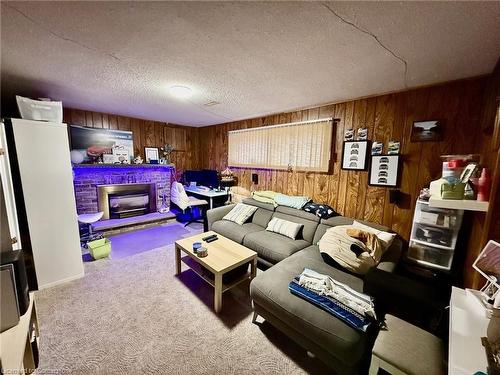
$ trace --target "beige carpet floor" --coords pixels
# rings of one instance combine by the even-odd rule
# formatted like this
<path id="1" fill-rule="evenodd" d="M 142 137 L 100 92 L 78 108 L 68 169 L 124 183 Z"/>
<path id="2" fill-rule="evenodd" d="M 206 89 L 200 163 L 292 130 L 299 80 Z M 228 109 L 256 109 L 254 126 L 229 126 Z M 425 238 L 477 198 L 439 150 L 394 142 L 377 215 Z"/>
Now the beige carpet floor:
<path id="1" fill-rule="evenodd" d="M 280 374 L 328 373 L 328 369 L 318 360 L 309 358 L 303 350 L 267 323 L 256 325 L 251 323 L 252 311 L 247 282 L 223 295 L 223 311 L 218 315 L 213 312 L 213 292 L 211 287 L 184 266 L 184 272 L 178 277 L 174 276 L 174 255 L 173 244 L 119 259 L 107 259 L 85 264 L 86 275 L 82 279 L 35 293 L 41 333 L 39 373 L 108 374 Z"/>

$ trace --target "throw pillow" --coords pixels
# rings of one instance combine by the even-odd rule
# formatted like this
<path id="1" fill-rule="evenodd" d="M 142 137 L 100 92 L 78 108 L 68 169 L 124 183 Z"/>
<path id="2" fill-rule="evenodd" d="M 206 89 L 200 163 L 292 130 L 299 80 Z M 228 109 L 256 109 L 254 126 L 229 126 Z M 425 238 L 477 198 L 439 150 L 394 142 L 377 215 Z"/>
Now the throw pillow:
<path id="1" fill-rule="evenodd" d="M 384 248 L 388 248 L 391 244 L 396 236 L 396 234 L 382 231 L 355 221 L 354 220 L 353 225 L 356 229 L 360 229 L 369 233 L 375 234 L 382 242 Z"/>
<path id="2" fill-rule="evenodd" d="M 230 212 L 223 217 L 223 220 L 231 221 L 241 225 L 247 221 L 254 213 L 257 209 L 257 207 L 241 203 L 238 203 Z"/>
<path id="3" fill-rule="evenodd" d="M 269 231 L 280 234 L 295 240 L 303 224 L 300 224 L 285 220 L 278 218 L 272 218 L 267 227 L 266 230 Z"/>
<path id="4" fill-rule="evenodd" d="M 323 219 L 328 219 L 335 216 L 339 216 L 339 214 L 331 207 L 325 204 L 319 204 L 312 202 L 306 204 L 303 208 L 304 211 L 315 214 L 317 216 Z"/>
<path id="5" fill-rule="evenodd" d="M 275 201 L 277 205 L 287 206 L 292 208 L 301 209 L 306 203 L 310 201 L 310 198 L 302 196 L 291 196 L 278 193 L 277 193 L 274 198 L 274 202 Z"/>
<path id="6" fill-rule="evenodd" d="M 340 225 L 328 229 L 318 243 L 319 249 L 322 256 L 326 263 L 334 266 L 338 265 L 352 273 L 359 274 L 366 274 L 370 269 L 378 264 L 383 253 L 382 242 L 376 235 L 356 229 L 351 225 Z M 364 239 L 366 243 L 361 240 Z"/>

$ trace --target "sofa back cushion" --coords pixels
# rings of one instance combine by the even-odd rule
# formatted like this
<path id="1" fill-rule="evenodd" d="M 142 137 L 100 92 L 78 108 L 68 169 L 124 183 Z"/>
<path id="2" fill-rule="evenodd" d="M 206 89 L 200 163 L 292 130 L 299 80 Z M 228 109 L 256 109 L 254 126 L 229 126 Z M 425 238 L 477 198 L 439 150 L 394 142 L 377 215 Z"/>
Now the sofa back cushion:
<path id="1" fill-rule="evenodd" d="M 245 198 L 242 203 L 254 206 L 258 208 L 253 215 L 251 221 L 252 223 L 261 226 L 264 230 L 268 224 L 271 219 L 274 212 L 274 206 L 271 204 L 260 202 L 254 199 L 250 198 Z"/>
<path id="2" fill-rule="evenodd" d="M 302 229 L 297 236 L 296 239 L 303 239 L 308 242 L 312 243 L 314 236 L 318 223 L 316 220 L 309 220 L 305 218 L 293 215 L 286 214 L 281 212 L 276 212 L 273 215 L 273 219 L 274 217 L 289 221 L 303 225 Z M 297 211 L 301 210 L 291 209 Z"/>
<path id="3" fill-rule="evenodd" d="M 281 213 L 294 216 L 300 218 L 302 218 L 319 223 L 320 219 L 320 218 L 313 214 L 302 210 L 289 207 L 285 206 L 278 206 L 275 211 Z"/>
<path id="4" fill-rule="evenodd" d="M 246 204 L 254 206 L 265 209 L 269 211 L 274 212 L 275 208 L 273 204 L 262 202 L 256 200 L 252 198 L 246 198 L 241 201 L 245 204 Z"/>

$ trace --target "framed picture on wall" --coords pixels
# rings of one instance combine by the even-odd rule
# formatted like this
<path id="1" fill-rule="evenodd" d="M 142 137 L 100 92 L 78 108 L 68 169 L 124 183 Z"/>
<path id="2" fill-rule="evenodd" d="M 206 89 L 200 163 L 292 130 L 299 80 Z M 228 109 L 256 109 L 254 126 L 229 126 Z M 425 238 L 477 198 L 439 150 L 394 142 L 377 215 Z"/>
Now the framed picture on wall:
<path id="1" fill-rule="evenodd" d="M 373 155 L 371 159 L 371 163 L 369 171 L 369 185 L 376 186 L 396 187 L 398 182 L 398 178 L 399 162 L 400 155 L 394 154 L 390 155 L 387 154 L 383 155 Z"/>
<path id="2" fill-rule="evenodd" d="M 356 170 L 361 171 L 367 169 L 367 158 L 369 146 L 370 141 L 366 140 L 360 141 L 344 141 L 343 146 L 342 159 L 342 163 L 341 168 L 345 170 Z"/>
<path id="3" fill-rule="evenodd" d="M 159 160 L 159 149 L 155 147 L 145 147 L 145 153 L 146 163 L 151 163 L 152 160 L 156 161 L 157 164 Z"/>
<path id="4" fill-rule="evenodd" d="M 442 121 L 438 120 L 428 120 L 424 121 L 417 121 L 413 122 L 410 138 L 411 142 L 440 141 L 442 140 L 442 130 L 441 132 L 442 125 Z"/>

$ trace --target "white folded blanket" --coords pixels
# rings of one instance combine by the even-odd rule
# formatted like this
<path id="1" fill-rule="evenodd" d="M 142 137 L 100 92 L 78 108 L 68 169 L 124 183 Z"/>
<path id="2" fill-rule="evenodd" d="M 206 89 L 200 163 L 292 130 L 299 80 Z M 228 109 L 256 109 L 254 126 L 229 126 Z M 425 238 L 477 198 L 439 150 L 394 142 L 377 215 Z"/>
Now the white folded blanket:
<path id="1" fill-rule="evenodd" d="M 311 290 L 321 295 L 324 295 L 333 298 L 348 307 L 362 315 L 371 317 L 376 319 L 373 301 L 371 297 L 365 294 L 356 291 L 344 284 L 335 280 L 329 276 L 322 274 L 310 269 L 305 268 L 299 277 L 299 285 Z"/>

